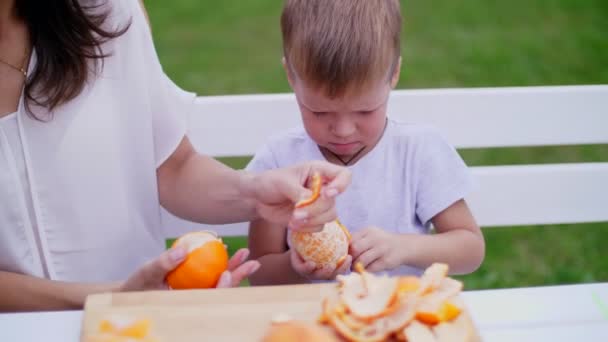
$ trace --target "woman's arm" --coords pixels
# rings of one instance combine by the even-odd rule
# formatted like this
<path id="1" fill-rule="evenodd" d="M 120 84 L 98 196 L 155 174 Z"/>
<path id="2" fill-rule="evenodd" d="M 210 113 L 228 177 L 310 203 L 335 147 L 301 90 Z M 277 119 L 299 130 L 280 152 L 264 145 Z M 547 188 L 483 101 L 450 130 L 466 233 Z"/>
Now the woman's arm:
<path id="1" fill-rule="evenodd" d="M 251 221 L 259 218 L 293 228 L 309 231 L 317 231 L 322 229 L 324 223 L 335 219 L 335 197 L 346 189 L 351 179 L 351 174 L 348 169 L 326 162 L 314 161 L 283 168 L 270 170 L 256 174 L 233 170 L 212 158 L 199 154 L 195 151 L 188 138 L 184 137 L 174 152 L 157 170 L 159 194 L 161 204 L 174 215 L 196 222 L 215 224 L 246 221 Z M 311 191 L 303 185 L 312 174 L 318 172 L 328 183 L 323 190 L 323 195 L 314 203 L 304 208 L 294 209 L 294 203 L 310 196 Z"/>
<path id="2" fill-rule="evenodd" d="M 59 310 L 82 309 L 86 298 L 90 294 L 115 291 L 121 286 L 117 283 L 95 284 L 73 283 L 54 281 L 10 272 L 0 271 L 0 312 L 31 311 Z"/>
<path id="3" fill-rule="evenodd" d="M 279 225 L 270 223 L 260 219 L 251 222 L 248 235 L 249 239 L 248 245 L 251 252 L 251 257 L 258 260 L 261 265 L 258 271 L 250 276 L 250 281 L 252 285 L 272 285 L 285 284 L 306 283 L 310 281 L 301 276 L 293 269 L 290 259 L 290 252 L 285 244 L 286 238 L 286 230 L 281 228 Z"/>
<path id="4" fill-rule="evenodd" d="M 256 203 L 254 199 L 254 176 L 231 169 L 213 158 L 196 153 L 188 138 L 184 137 L 174 153 L 158 168 L 157 172 L 160 201 L 163 206 L 175 215 L 196 222 L 215 224 L 244 221 L 248 221 L 256 217 Z"/>

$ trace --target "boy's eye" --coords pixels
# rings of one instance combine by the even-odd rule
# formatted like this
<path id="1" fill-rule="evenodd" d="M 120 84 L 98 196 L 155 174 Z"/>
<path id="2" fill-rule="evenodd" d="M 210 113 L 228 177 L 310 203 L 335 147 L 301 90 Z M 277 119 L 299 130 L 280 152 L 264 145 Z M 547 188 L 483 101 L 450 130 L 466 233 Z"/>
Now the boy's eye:
<path id="1" fill-rule="evenodd" d="M 315 111 L 311 112 L 316 116 L 323 116 L 327 114 L 329 112 L 313 112 Z"/>
<path id="2" fill-rule="evenodd" d="M 359 114 L 364 115 L 369 115 L 375 112 L 373 111 L 375 110 L 371 110 L 367 111 L 359 111 Z"/>

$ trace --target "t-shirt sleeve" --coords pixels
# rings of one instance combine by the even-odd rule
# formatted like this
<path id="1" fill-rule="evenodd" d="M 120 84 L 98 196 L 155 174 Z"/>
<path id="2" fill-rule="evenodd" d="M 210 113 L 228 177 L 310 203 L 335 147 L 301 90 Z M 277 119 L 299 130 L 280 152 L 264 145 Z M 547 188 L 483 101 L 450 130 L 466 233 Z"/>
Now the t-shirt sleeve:
<path id="1" fill-rule="evenodd" d="M 131 25 L 128 29 L 135 31 L 129 33 L 136 35 L 136 42 L 141 52 L 142 57 L 140 62 L 144 65 L 145 75 L 141 75 L 141 82 L 144 82 L 143 86 L 147 87 L 149 100 L 149 107 L 144 109 L 150 111 L 153 132 L 154 154 L 157 168 L 174 152 L 186 133 L 189 116 L 193 107 L 196 95 L 179 88 L 164 72 L 155 49 L 150 29 L 138 0 L 127 0 L 131 15 Z"/>
<path id="2" fill-rule="evenodd" d="M 248 164 L 245 169 L 248 171 L 256 173 L 261 172 L 268 170 L 277 168 L 278 166 L 277 162 L 273 153 L 269 145 L 266 144 L 258 150 L 252 159 Z"/>
<path id="3" fill-rule="evenodd" d="M 436 215 L 467 195 L 471 191 L 473 184 L 470 171 L 454 147 L 449 144 L 446 139 L 434 129 L 430 129 L 421 140 L 417 172 L 418 176 L 416 195 L 416 213 L 421 222 L 425 225 Z"/>

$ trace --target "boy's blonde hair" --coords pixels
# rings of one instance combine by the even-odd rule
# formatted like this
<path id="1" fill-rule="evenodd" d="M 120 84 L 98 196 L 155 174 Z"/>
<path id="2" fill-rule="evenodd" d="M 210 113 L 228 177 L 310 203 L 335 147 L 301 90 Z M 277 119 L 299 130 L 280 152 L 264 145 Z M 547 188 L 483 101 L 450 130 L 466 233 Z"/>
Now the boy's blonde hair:
<path id="1" fill-rule="evenodd" d="M 288 70 L 313 86 L 323 88 L 328 96 L 333 98 L 341 96 L 348 90 L 357 90 L 370 83 L 384 78 L 388 81 L 394 72 L 399 60 L 400 52 L 401 13 L 399 0 L 286 0 L 281 18 L 284 55 Z"/>

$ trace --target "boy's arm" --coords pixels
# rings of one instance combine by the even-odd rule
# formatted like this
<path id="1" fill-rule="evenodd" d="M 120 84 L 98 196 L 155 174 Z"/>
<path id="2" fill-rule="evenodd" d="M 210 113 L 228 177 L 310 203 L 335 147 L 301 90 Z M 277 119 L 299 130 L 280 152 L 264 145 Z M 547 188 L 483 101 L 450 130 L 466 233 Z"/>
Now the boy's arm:
<path id="1" fill-rule="evenodd" d="M 289 284 L 306 283 L 310 281 L 295 272 L 290 261 L 290 252 L 286 245 L 286 236 L 287 232 L 285 228 L 261 219 L 251 221 L 248 236 L 249 241 L 248 246 L 250 250 L 252 259 L 257 259 L 261 265 L 259 269 L 249 277 L 251 284 L 256 285 L 266 285 Z"/>
<path id="2" fill-rule="evenodd" d="M 431 219 L 437 230 L 437 234 L 416 234 L 394 233 L 375 227 L 369 227 L 353 234 L 350 249 L 355 264 L 360 263 L 368 270 L 374 272 L 382 271 L 404 265 L 424 269 L 436 262 L 447 263 L 452 274 L 460 274 L 469 273 L 477 269 L 483 260 L 485 251 L 485 244 L 481 231 L 470 212 L 464 200 L 459 200 L 435 216 Z"/>
<path id="3" fill-rule="evenodd" d="M 401 245 L 407 248 L 401 248 L 403 264 L 420 268 L 426 268 L 434 262 L 448 263 L 451 274 L 464 274 L 473 272 L 481 265 L 485 254 L 485 242 L 480 228 L 477 224 L 465 200 L 461 199 L 436 215 L 431 220 L 436 230 L 436 234 L 415 235 L 411 234 L 401 234 L 399 238 Z"/>

